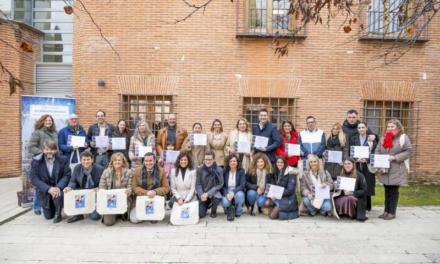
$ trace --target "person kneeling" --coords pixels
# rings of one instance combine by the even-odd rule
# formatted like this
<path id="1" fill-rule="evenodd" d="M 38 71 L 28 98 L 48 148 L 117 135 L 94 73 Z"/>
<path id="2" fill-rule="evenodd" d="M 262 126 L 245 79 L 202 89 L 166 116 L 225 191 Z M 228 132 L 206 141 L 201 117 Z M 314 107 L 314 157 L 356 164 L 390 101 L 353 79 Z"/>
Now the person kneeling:
<path id="1" fill-rule="evenodd" d="M 245 172 L 243 168 L 238 168 L 238 158 L 235 154 L 231 154 L 226 158 L 225 162 L 224 185 L 222 190 L 223 194 L 222 202 L 228 221 L 233 221 L 234 217 L 240 217 L 243 212 L 243 206 L 245 198 L 244 191 L 246 180 Z"/>
<path id="2" fill-rule="evenodd" d="M 85 189 L 93 189 L 97 190 L 103 170 L 103 167 L 97 164 L 94 164 L 93 155 L 91 152 L 86 150 L 80 154 L 80 164 L 76 165 L 72 173 L 68 186 L 62 192 L 66 193 L 72 190 Z M 75 215 L 66 220 L 69 224 L 84 219 L 84 215 Z M 89 218 L 96 221 L 102 217 L 95 211 L 90 214 Z"/>
<path id="3" fill-rule="evenodd" d="M 142 222 L 136 215 L 136 196 L 148 196 L 149 198 L 153 198 L 157 195 L 161 196 L 165 196 L 169 193 L 170 189 L 169 185 L 168 180 L 163 169 L 159 168 L 155 156 L 152 152 L 150 152 L 145 154 L 144 159 L 144 164 L 136 168 L 133 175 L 132 185 L 132 189 L 135 197 L 134 198 L 135 200 L 134 205 L 130 212 L 130 222 L 135 223 Z"/>
<path id="4" fill-rule="evenodd" d="M 69 181 L 71 173 L 69 165 L 68 159 L 63 156 L 57 154 L 57 145 L 53 140 L 44 141 L 43 152 L 33 157 L 31 164 L 30 179 L 32 184 L 36 187 L 37 195 L 39 195 L 43 211 L 44 216 L 47 220 L 52 219 L 54 223 L 61 222 L 62 218 L 63 198 L 63 193 L 61 190 L 65 188 Z"/>
<path id="5" fill-rule="evenodd" d="M 214 153 L 209 150 L 204 153 L 204 164 L 197 168 L 196 175 L 196 190 L 199 200 L 199 217 L 203 219 L 206 215 L 208 209 L 211 205 L 211 217 L 214 218 L 217 216 L 217 208 L 220 202 L 222 197 L 220 191 L 222 189 L 224 181 L 223 178 L 223 169 L 217 166 L 214 160 Z"/>

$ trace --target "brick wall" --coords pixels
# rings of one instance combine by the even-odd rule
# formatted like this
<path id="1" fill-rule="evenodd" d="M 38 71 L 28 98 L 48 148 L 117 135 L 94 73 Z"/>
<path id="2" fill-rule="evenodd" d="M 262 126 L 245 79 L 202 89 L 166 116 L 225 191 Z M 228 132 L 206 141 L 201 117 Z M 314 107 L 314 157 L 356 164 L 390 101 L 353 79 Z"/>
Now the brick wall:
<path id="1" fill-rule="evenodd" d="M 16 176 L 21 175 L 21 125 L 20 96 L 26 94 L 33 94 L 33 88 L 34 62 L 40 58 L 40 32 L 32 29 L 22 24 L 15 23 L 11 24 L 3 20 L 0 20 L 0 37 L 2 41 L 0 43 L 0 61 L 18 78 L 24 82 L 24 90 L 17 89 L 16 93 L 10 95 L 7 75 L 0 72 L 0 119 L 5 122 L 0 128 L 0 133 L 4 139 L 0 141 L 0 177 Z M 33 53 L 28 53 L 20 52 L 20 43 L 23 40 L 32 45 Z M 20 32 L 17 36 L 15 28 Z M 6 46 L 5 42 L 9 43 Z"/>

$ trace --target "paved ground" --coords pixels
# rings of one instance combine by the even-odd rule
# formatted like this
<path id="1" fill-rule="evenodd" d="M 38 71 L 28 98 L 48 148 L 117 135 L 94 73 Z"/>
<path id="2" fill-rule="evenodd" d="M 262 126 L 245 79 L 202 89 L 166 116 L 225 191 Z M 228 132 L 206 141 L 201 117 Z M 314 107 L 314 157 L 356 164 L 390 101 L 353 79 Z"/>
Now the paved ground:
<path id="1" fill-rule="evenodd" d="M 215 219 L 202 220 L 198 225 L 181 227 L 170 226 L 166 217 L 164 222 L 156 224 L 142 223 L 137 225 L 119 222 L 114 227 L 106 227 L 99 223 L 88 220 L 71 224 L 65 222 L 54 224 L 30 212 L 0 226 L 0 263 L 143 263 L 158 262 L 187 263 L 191 262 L 208 263 L 386 263 L 440 263 L 440 207 L 426 207 L 410 208 L 398 209 L 398 218 L 388 222 L 377 218 L 382 208 L 375 208 L 369 215 L 371 219 L 364 223 L 345 220 L 340 221 L 321 217 L 307 217 L 285 222 L 269 220 L 262 216 L 253 217 L 246 215 L 231 223 L 227 222 L 224 216 L 220 215 Z"/>
<path id="2" fill-rule="evenodd" d="M 12 217 L 27 210 L 17 206 L 17 197 L 16 192 L 22 189 L 22 184 L 20 178 L 16 177 L 17 178 L 0 178 L 0 223 L 6 221 Z"/>

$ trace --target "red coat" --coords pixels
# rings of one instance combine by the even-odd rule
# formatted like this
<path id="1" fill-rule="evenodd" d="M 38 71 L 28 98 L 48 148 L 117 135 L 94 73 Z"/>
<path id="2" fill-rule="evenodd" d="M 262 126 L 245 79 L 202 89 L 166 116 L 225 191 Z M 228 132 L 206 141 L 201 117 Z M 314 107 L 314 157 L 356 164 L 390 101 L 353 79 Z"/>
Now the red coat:
<path id="1" fill-rule="evenodd" d="M 291 138 L 292 139 L 288 140 L 284 131 L 280 131 L 281 138 L 282 140 L 282 144 L 277 148 L 275 152 L 277 156 L 283 156 L 287 161 L 289 166 L 293 166 L 296 167 L 299 159 L 299 156 L 295 156 L 289 157 L 288 156 L 285 149 L 285 144 L 289 143 L 290 144 L 298 144 L 298 134 L 295 130 L 290 133 L 291 134 Z"/>

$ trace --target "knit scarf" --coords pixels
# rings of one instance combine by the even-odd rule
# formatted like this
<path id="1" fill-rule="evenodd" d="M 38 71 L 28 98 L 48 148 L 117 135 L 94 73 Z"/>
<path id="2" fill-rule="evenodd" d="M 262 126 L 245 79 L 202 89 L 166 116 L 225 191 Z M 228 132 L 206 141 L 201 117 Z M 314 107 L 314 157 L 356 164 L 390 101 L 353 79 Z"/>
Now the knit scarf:
<path id="1" fill-rule="evenodd" d="M 393 141 L 396 136 L 398 132 L 398 131 L 396 128 L 395 130 L 387 132 L 386 132 L 383 144 L 382 146 L 386 149 L 391 149 L 393 146 Z"/>

